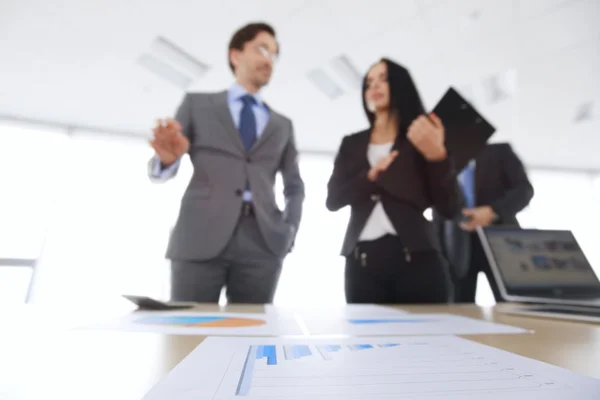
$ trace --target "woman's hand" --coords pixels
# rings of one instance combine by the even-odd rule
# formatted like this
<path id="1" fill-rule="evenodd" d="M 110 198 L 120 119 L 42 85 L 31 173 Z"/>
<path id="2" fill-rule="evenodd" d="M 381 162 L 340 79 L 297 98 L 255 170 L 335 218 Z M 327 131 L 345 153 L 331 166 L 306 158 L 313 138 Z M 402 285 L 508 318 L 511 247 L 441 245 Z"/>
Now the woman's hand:
<path id="1" fill-rule="evenodd" d="M 444 143 L 445 139 L 445 131 L 441 120 L 435 114 L 431 113 L 429 118 L 423 115 L 414 120 L 408 129 L 407 138 L 428 161 L 441 161 L 447 157 L 447 151 Z"/>
<path id="2" fill-rule="evenodd" d="M 398 155 L 398 151 L 394 150 L 388 155 L 378 160 L 375 166 L 370 169 L 368 173 L 368 179 L 373 182 L 378 179 L 380 173 L 386 170 L 392 162 Z"/>

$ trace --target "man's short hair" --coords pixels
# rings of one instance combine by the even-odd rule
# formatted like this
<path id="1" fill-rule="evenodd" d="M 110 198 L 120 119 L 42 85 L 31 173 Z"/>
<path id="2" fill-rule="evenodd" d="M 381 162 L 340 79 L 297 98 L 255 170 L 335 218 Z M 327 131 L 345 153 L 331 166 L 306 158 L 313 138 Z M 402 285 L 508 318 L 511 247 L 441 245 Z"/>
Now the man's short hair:
<path id="1" fill-rule="evenodd" d="M 259 22 L 255 23 L 250 23 L 237 30 L 233 35 L 229 43 L 228 52 L 228 61 L 231 71 L 235 73 L 235 68 L 229 57 L 232 49 L 243 51 L 245 44 L 255 39 L 258 34 L 262 32 L 265 32 L 276 38 L 275 29 L 267 23 Z"/>

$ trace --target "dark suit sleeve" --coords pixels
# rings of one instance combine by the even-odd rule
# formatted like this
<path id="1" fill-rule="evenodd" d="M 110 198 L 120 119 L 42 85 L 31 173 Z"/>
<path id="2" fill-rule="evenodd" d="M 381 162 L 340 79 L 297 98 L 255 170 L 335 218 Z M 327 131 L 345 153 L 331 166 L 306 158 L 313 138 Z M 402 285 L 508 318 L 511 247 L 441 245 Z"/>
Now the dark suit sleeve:
<path id="1" fill-rule="evenodd" d="M 300 174 L 298 160 L 298 152 L 295 143 L 293 127 L 290 122 L 291 135 L 284 152 L 280 164 L 280 171 L 282 175 L 284 190 L 285 204 L 284 217 L 287 223 L 291 225 L 296 232 L 302 216 L 302 208 L 305 195 L 304 183 Z"/>
<path id="2" fill-rule="evenodd" d="M 367 176 L 368 172 L 367 168 L 355 172 L 349 171 L 349 166 L 347 160 L 349 156 L 348 137 L 343 139 L 335 159 L 333 171 L 328 183 L 328 189 L 326 203 L 326 207 L 331 211 L 336 211 L 346 206 L 355 204 L 367 199 L 375 191 L 375 184 L 369 180 Z"/>
<path id="3" fill-rule="evenodd" d="M 463 200 L 458 183 L 456 174 L 451 157 L 446 157 L 444 160 L 432 162 L 426 160 L 425 165 L 427 185 L 434 210 L 443 217 L 449 219 L 453 219 L 460 215 L 463 204 Z"/>
<path id="4" fill-rule="evenodd" d="M 524 166 L 509 144 L 506 144 L 499 148 L 502 152 L 500 155 L 502 171 L 503 176 L 506 180 L 508 188 L 505 195 L 490 205 L 502 221 L 505 216 L 514 216 L 528 205 L 534 194 L 534 190 L 527 176 Z"/>

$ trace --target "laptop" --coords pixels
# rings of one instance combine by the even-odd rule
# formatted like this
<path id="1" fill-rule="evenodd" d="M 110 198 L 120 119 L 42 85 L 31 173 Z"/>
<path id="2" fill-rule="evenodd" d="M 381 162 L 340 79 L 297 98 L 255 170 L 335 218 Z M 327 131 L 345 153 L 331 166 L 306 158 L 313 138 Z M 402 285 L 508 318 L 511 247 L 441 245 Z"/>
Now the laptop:
<path id="1" fill-rule="evenodd" d="M 502 297 L 505 301 L 538 304 L 511 310 L 520 313 L 600 322 L 600 280 L 590 264 L 571 231 L 565 230 L 553 230 L 523 229 L 511 227 L 485 227 L 477 230 L 483 248 Z"/>

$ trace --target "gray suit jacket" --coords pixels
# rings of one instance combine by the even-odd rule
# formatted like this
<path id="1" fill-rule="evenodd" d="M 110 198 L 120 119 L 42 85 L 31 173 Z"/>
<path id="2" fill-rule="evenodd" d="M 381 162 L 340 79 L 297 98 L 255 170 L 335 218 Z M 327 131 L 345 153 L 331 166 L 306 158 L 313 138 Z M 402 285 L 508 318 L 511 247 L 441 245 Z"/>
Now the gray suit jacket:
<path id="1" fill-rule="evenodd" d="M 188 93 L 176 113 L 175 119 L 182 125 L 183 133 L 190 141 L 189 155 L 193 166 L 193 175 L 181 201 L 180 211 L 168 245 L 167 258 L 181 260 L 206 260 L 218 256 L 232 237 L 241 212 L 243 190 L 248 180 L 252 192 L 254 212 L 265 241 L 273 254 L 282 258 L 290 251 L 300 222 L 304 197 L 304 184 L 300 176 L 292 124 L 289 119 L 270 109 L 270 118 L 262 134 L 250 151 L 246 153 L 239 134 L 231 117 L 227 101 L 227 91 L 217 93 Z M 277 171 L 282 173 L 286 205 L 284 211 L 278 208 L 273 190 Z"/>

